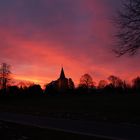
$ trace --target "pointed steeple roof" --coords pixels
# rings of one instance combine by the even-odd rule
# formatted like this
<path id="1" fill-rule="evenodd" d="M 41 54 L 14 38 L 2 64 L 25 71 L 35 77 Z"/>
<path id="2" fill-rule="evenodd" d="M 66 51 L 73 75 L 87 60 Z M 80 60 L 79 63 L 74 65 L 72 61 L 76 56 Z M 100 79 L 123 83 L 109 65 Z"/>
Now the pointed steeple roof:
<path id="1" fill-rule="evenodd" d="M 63 67 L 62 67 L 60 75 L 60 79 L 65 79 L 65 75 L 64 72 Z"/>

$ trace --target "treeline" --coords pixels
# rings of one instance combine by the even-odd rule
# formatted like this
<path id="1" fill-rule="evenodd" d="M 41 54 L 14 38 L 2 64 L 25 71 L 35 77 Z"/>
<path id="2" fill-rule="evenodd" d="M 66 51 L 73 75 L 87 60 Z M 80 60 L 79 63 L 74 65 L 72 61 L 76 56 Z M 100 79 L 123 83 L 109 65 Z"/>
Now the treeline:
<path id="1" fill-rule="evenodd" d="M 128 84 L 124 81 L 121 80 L 114 76 L 110 76 L 110 83 L 106 84 L 108 83 L 104 80 L 101 80 L 98 85 L 98 86 L 89 85 L 89 83 L 87 84 L 81 83 L 76 87 L 71 88 L 63 90 L 59 89 L 49 88 L 49 90 L 47 84 L 43 90 L 40 85 L 36 84 L 32 84 L 25 86 L 13 85 L 15 86 L 7 86 L 6 90 L 2 88 L 0 90 L 0 96 L 7 97 L 29 97 L 48 96 L 57 96 L 76 95 L 80 96 L 81 95 L 85 95 L 104 94 L 139 94 L 140 92 L 140 77 L 135 78 L 132 85 Z"/>
<path id="2" fill-rule="evenodd" d="M 53 96 L 64 95 L 62 96 L 69 95 L 86 95 L 91 94 L 89 95 L 100 94 L 137 94 L 135 93 L 139 94 L 140 92 L 140 78 L 139 76 L 135 78 L 130 82 L 132 83 L 128 83 L 124 80 L 116 76 L 112 75 L 107 78 L 107 80 L 100 80 L 97 86 L 95 82 L 94 82 L 92 78 L 89 74 L 85 74 L 81 76 L 79 84 L 75 87 L 74 83 L 73 82 L 71 78 L 71 85 L 70 85 L 67 87 L 60 88 L 51 82 L 51 85 L 50 83 L 46 85 L 44 89 L 43 90 L 39 84 L 21 82 L 15 85 L 13 85 L 10 83 L 11 79 L 11 74 L 10 67 L 8 64 L 4 63 L 2 63 L 0 69 L 0 96 L 7 97 L 5 96 L 29 97 L 48 96 Z"/>

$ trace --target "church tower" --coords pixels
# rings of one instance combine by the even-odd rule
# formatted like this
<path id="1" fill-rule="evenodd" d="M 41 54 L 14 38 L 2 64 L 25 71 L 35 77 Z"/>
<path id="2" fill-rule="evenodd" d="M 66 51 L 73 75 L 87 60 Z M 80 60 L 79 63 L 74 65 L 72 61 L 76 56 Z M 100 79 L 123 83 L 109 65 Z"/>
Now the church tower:
<path id="1" fill-rule="evenodd" d="M 65 79 L 65 74 L 63 68 L 64 67 L 62 67 L 60 75 L 60 79 Z"/>
<path id="2" fill-rule="evenodd" d="M 68 87 L 68 80 L 65 76 L 64 70 L 63 67 L 62 67 L 59 79 L 58 80 L 58 88 L 62 90 L 69 88 Z"/>
<path id="3" fill-rule="evenodd" d="M 59 77 L 57 80 L 51 82 L 51 84 L 50 82 L 46 88 L 49 92 L 50 89 L 50 92 L 55 92 L 59 91 L 60 92 L 64 92 L 68 90 L 69 89 L 74 89 L 74 83 L 71 78 L 67 79 L 69 78 L 66 78 L 65 73 L 63 68 L 62 66 L 61 71 Z"/>

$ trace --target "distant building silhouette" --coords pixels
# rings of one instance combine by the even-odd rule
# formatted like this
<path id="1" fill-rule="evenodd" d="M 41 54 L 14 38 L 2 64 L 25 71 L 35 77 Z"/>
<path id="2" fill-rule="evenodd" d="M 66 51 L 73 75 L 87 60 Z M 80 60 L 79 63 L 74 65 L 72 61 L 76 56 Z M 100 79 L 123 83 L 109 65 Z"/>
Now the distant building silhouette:
<path id="1" fill-rule="evenodd" d="M 74 89 L 74 83 L 72 79 L 70 78 L 66 78 L 63 67 L 62 67 L 59 78 L 57 80 L 53 81 L 46 86 L 46 90 L 55 91 L 64 91 L 70 89 Z"/>

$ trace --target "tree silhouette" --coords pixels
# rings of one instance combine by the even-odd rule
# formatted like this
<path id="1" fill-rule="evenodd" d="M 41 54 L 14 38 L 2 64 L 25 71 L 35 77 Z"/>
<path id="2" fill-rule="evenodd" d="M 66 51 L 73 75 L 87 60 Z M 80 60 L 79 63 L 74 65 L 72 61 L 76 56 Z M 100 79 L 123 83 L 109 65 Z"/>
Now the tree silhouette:
<path id="1" fill-rule="evenodd" d="M 138 89 L 140 89 L 140 77 L 137 77 L 132 80 L 133 86 L 133 88 Z"/>
<path id="2" fill-rule="evenodd" d="M 119 88 L 123 86 L 123 82 L 119 77 L 112 75 L 108 77 L 108 79 L 110 83 L 110 85 L 114 88 Z"/>
<path id="3" fill-rule="evenodd" d="M 74 89 L 75 87 L 73 80 L 70 78 L 69 77 L 68 82 L 69 89 Z"/>
<path id="4" fill-rule="evenodd" d="M 106 80 L 100 80 L 98 86 L 99 89 L 102 89 L 106 87 L 107 85 L 108 84 Z"/>
<path id="5" fill-rule="evenodd" d="M 84 74 L 80 79 L 80 84 L 79 85 L 80 87 L 89 88 L 93 87 L 93 82 L 92 77 L 88 74 Z"/>
<path id="6" fill-rule="evenodd" d="M 8 86 L 6 94 L 8 96 L 19 96 L 20 94 L 20 88 L 18 86 L 14 85 L 15 86 Z"/>
<path id="7" fill-rule="evenodd" d="M 115 50 L 116 53 L 120 56 L 125 54 L 128 53 L 132 55 L 136 53 L 140 47 L 140 0 L 125 0 L 125 3 L 123 5 L 123 10 L 118 12 L 118 16 L 117 17 L 115 20 L 115 22 L 118 28 L 118 31 L 116 36 L 118 39 L 118 49 Z"/>
<path id="8" fill-rule="evenodd" d="M 10 75 L 11 75 L 10 67 L 11 66 L 6 63 L 2 63 L 0 67 L 0 84 L 3 91 L 6 92 L 7 87 L 11 79 Z"/>
<path id="9" fill-rule="evenodd" d="M 23 89 L 25 89 L 33 85 L 36 85 L 32 82 L 28 81 L 21 81 L 16 85 L 19 87 Z"/>
<path id="10" fill-rule="evenodd" d="M 31 85 L 27 88 L 28 96 L 38 96 L 42 94 L 43 92 L 41 86 L 37 84 L 33 84 L 35 85 Z"/>

